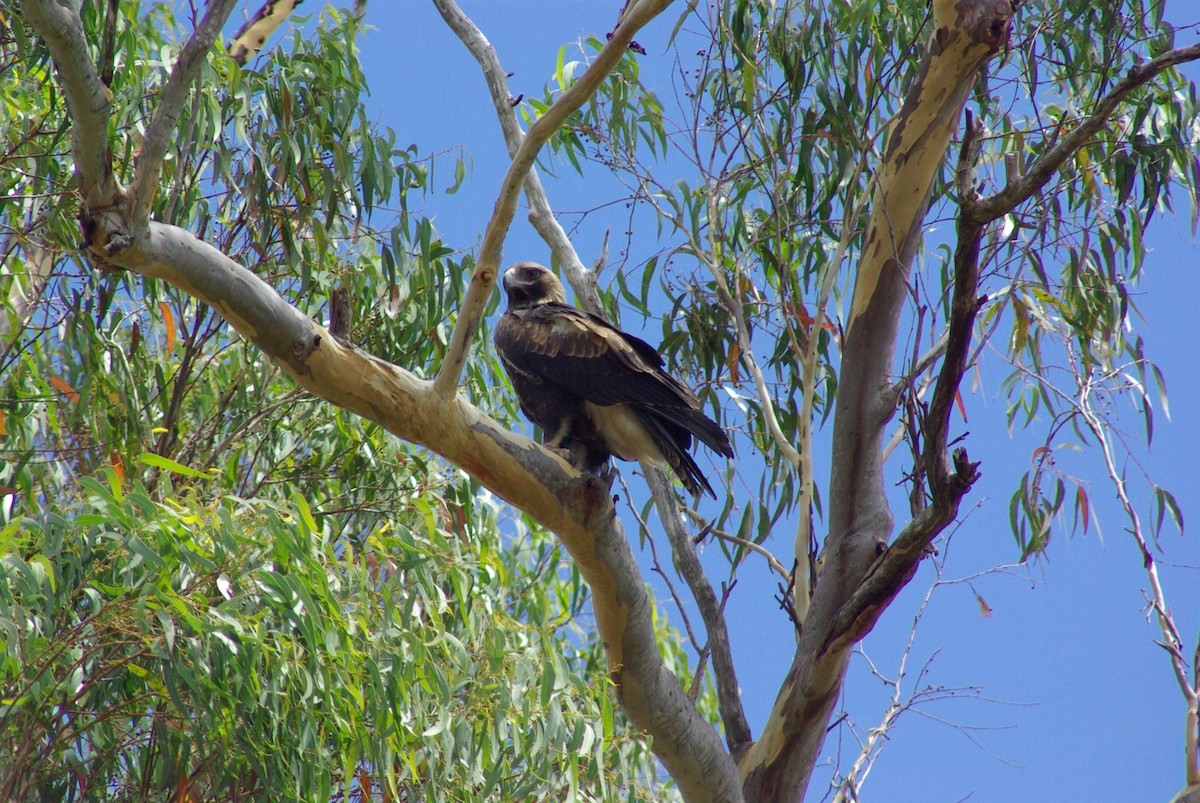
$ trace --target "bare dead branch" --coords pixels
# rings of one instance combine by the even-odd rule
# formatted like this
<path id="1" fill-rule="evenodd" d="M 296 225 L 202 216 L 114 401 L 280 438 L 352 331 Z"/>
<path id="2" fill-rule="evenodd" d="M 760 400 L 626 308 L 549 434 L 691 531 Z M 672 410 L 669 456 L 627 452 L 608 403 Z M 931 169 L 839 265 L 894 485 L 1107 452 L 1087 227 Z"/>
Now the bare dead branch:
<path id="1" fill-rule="evenodd" d="M 785 581 L 790 581 L 792 575 L 775 556 L 762 545 L 749 540 L 712 527 L 710 522 L 696 511 L 685 507 L 682 511 L 702 528 L 702 535 L 706 533 L 760 555 L 766 560 L 770 568 Z"/>

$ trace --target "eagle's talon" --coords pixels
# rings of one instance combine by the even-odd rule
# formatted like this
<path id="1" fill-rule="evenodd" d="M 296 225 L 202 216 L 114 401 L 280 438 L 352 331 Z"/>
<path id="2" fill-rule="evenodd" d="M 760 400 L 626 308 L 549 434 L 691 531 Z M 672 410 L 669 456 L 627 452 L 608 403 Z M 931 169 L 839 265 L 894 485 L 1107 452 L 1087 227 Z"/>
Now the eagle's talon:
<path id="1" fill-rule="evenodd" d="M 574 466 L 575 464 L 573 452 L 568 448 L 545 445 L 546 448 L 561 458 L 566 462 Z"/>
<path id="2" fill-rule="evenodd" d="M 601 481 L 605 483 L 606 488 L 611 491 L 613 485 L 618 475 L 616 467 L 610 462 L 600 467 L 597 472 L 597 475 Z"/>

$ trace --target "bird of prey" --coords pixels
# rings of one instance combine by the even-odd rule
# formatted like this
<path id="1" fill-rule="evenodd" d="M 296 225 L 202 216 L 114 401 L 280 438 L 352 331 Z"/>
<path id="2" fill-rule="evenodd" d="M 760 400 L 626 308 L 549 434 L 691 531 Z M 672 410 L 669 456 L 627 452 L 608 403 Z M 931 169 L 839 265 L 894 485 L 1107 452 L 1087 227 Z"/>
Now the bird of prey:
<path id="1" fill-rule="evenodd" d="M 598 317 L 567 304 L 563 286 L 553 272 L 533 262 L 519 262 L 508 269 L 502 278 L 509 304 L 494 331 L 495 345 L 526 416 L 542 430 L 545 447 L 568 451 L 578 469 L 596 473 L 612 456 L 670 467 L 690 493 L 717 496 L 690 453 L 693 436 L 726 457 L 734 457 L 730 441 L 720 426 L 705 416 L 694 393 L 663 370 L 663 357 L 645 341 L 623 332 Z"/>

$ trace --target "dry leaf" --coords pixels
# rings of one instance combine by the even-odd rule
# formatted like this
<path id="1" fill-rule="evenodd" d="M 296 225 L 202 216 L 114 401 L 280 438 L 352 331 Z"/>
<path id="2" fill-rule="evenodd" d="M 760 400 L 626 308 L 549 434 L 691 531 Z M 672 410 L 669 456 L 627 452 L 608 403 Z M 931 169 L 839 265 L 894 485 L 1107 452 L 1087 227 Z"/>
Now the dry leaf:
<path id="1" fill-rule="evenodd" d="M 175 332 L 175 317 L 168 303 L 164 301 L 160 301 L 158 305 L 164 320 L 167 342 L 167 351 L 173 351 L 176 337 Z"/>
<path id="2" fill-rule="evenodd" d="M 74 402 L 78 403 L 80 400 L 80 396 L 72 386 L 64 380 L 56 376 L 50 376 L 48 380 L 51 385 L 69 397 Z"/>
<path id="3" fill-rule="evenodd" d="M 727 364 L 729 371 L 731 382 L 736 386 L 740 380 L 740 347 L 738 343 L 734 342 L 730 346 L 727 356 Z"/>
<path id="4" fill-rule="evenodd" d="M 979 607 L 981 615 L 985 618 L 991 618 L 992 614 L 992 610 L 985 600 L 975 591 L 975 594 Z"/>

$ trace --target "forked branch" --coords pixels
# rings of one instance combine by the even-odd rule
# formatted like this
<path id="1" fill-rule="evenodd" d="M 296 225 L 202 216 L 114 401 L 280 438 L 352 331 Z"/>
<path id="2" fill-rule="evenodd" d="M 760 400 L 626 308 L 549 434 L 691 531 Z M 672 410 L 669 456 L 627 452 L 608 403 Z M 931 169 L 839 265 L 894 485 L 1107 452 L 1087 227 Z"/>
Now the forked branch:
<path id="1" fill-rule="evenodd" d="M 623 56 L 634 35 L 670 4 L 670 0 L 641 0 L 627 8 L 612 36 L 580 79 L 557 99 L 530 128 L 514 157 L 502 183 L 493 214 L 487 225 L 475 270 L 462 303 L 446 356 L 434 382 L 434 391 L 444 398 L 450 398 L 457 390 L 469 346 L 474 340 L 483 311 L 494 285 L 502 257 L 503 243 L 514 216 L 521 188 L 542 146 L 565 121 L 592 96 Z"/>

